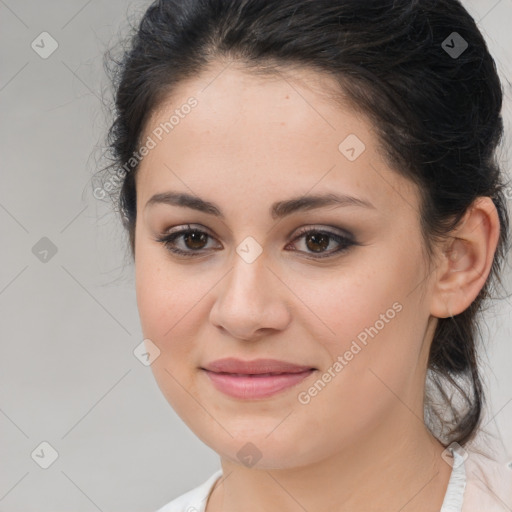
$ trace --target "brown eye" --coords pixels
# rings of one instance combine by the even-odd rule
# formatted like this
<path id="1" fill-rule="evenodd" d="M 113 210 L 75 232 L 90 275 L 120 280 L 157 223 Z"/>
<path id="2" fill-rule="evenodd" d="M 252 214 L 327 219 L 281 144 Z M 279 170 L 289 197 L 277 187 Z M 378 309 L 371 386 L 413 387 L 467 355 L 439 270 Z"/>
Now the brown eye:
<path id="1" fill-rule="evenodd" d="M 318 254 L 318 256 L 312 256 L 313 259 L 319 259 L 328 257 L 343 253 L 349 250 L 351 246 L 359 244 L 353 239 L 351 233 L 346 236 L 329 231 L 316 228 L 307 227 L 299 231 L 298 235 L 293 242 L 303 239 L 306 250 L 300 250 L 297 252 L 302 252 L 306 254 Z M 338 247 L 338 248 L 327 252 L 326 250 L 331 244 L 333 240 Z"/>
<path id="2" fill-rule="evenodd" d="M 188 227 L 165 235 L 155 240 L 161 243 L 172 253 L 184 256 L 191 257 L 201 255 L 204 251 L 208 241 L 212 237 L 205 231 L 187 226 Z M 181 241 L 182 245 L 177 243 Z"/>
<path id="3" fill-rule="evenodd" d="M 298 240 L 304 239 L 305 250 L 292 249 L 293 251 L 306 254 L 313 259 L 319 259 L 329 257 L 346 252 L 354 245 L 360 245 L 355 241 L 350 233 L 346 236 L 326 230 L 308 227 L 302 229 L 293 241 L 291 245 L 295 245 Z M 193 228 L 189 224 L 186 228 L 175 231 L 156 239 L 156 241 L 162 243 L 171 252 L 178 255 L 186 257 L 194 257 L 203 255 L 208 250 L 212 250 L 207 248 L 208 241 L 214 238 L 205 231 L 200 229 Z M 329 251 L 327 250 L 332 244 L 335 248 Z"/>
<path id="4" fill-rule="evenodd" d="M 323 233 L 315 233 L 306 235 L 306 246 L 314 252 L 320 252 L 326 249 L 329 245 L 330 236 Z"/>
<path id="5" fill-rule="evenodd" d="M 187 248 L 193 249 L 195 250 L 204 248 L 204 246 L 206 243 L 208 236 L 205 232 L 195 231 L 190 231 L 184 233 L 187 233 L 183 235 L 183 240 Z"/>

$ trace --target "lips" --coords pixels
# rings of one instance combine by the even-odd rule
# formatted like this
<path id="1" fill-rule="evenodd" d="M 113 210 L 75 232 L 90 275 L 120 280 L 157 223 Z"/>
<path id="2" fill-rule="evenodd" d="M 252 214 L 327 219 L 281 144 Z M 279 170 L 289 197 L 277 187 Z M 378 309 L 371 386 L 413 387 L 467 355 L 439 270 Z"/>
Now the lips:
<path id="1" fill-rule="evenodd" d="M 272 359 L 260 359 L 249 361 L 245 361 L 234 358 L 224 358 L 212 362 L 205 366 L 204 369 L 218 373 L 226 373 L 244 375 L 258 375 L 271 374 L 294 373 L 300 373 L 314 368 L 310 366 L 299 365 L 283 361 Z"/>
<path id="2" fill-rule="evenodd" d="M 256 399 L 266 398 L 297 385 L 313 373 L 316 369 L 311 367 L 273 359 L 260 359 L 249 361 L 245 361 L 234 358 L 224 358 L 212 362 L 201 368 L 205 372 L 216 389 L 232 397 L 244 399 Z"/>

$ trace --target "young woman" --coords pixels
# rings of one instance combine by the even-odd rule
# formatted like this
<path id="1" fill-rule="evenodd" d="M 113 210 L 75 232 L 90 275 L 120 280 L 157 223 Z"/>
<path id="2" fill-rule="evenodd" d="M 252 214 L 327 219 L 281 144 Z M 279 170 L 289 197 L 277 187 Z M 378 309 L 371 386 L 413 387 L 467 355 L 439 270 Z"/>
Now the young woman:
<path id="1" fill-rule="evenodd" d="M 119 204 L 134 256 L 138 307 L 152 370 L 163 394 L 190 429 L 219 455 L 222 468 L 196 488 L 161 508 L 161 512 L 349 511 L 454 512 L 512 510 L 512 472 L 469 446 L 479 431 L 484 393 L 477 358 L 478 315 L 494 281 L 499 281 L 509 226 L 503 177 L 494 154 L 502 136 L 502 91 L 494 62 L 472 17 L 457 0 L 160 0 L 148 7 L 115 73 L 116 116 L 108 136 L 113 160 L 108 180 L 118 179 Z"/>

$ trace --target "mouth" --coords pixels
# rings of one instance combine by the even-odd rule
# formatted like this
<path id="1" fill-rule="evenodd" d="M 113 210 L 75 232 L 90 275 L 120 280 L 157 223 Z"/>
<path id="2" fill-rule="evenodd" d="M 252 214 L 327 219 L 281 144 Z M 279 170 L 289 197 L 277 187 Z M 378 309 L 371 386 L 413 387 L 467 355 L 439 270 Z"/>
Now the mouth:
<path id="1" fill-rule="evenodd" d="M 214 362 L 200 368 L 207 376 L 215 388 L 228 396 L 240 399 L 263 399 L 292 388 L 314 373 L 317 369 L 310 366 L 299 365 L 283 361 L 268 359 L 262 359 L 250 361 L 244 361 L 232 358 L 226 358 Z"/>

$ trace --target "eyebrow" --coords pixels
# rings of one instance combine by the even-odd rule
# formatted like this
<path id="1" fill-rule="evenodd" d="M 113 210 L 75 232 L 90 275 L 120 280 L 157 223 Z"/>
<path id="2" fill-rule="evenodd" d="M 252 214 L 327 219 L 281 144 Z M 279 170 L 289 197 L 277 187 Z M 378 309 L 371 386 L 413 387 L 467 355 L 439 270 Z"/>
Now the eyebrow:
<path id="1" fill-rule="evenodd" d="M 328 206 L 357 206 L 372 209 L 376 209 L 374 205 L 363 199 L 348 195 L 341 195 L 330 193 L 326 194 L 301 196 L 273 203 L 270 209 L 270 214 L 273 219 L 279 219 L 300 211 L 307 211 Z M 157 204 L 164 204 L 189 208 L 224 219 L 224 216 L 220 208 L 214 203 L 202 199 L 196 196 L 185 193 L 169 192 L 158 193 L 152 196 L 146 203 L 145 208 Z"/>

